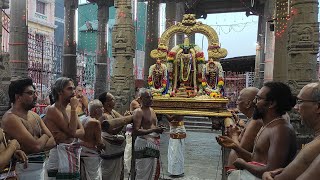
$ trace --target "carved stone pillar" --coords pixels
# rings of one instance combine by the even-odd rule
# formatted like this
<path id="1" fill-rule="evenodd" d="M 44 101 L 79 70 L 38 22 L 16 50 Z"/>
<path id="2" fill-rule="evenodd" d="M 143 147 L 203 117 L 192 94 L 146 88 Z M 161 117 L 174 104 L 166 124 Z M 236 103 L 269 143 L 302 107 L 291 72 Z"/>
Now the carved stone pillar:
<path id="1" fill-rule="evenodd" d="M 75 29 L 75 12 L 78 7 L 78 0 L 65 0 L 64 3 L 65 10 L 65 14 L 64 45 L 64 50 L 62 68 L 62 74 L 64 77 L 68 77 L 72 79 L 73 79 L 75 83 L 77 80 L 77 76 L 76 51 L 76 47 L 75 34 L 76 36 Z"/>
<path id="2" fill-rule="evenodd" d="M 116 23 L 114 26 L 112 34 L 112 54 L 115 59 L 115 61 L 113 69 L 113 73 L 111 77 L 111 84 L 110 89 L 111 93 L 115 96 L 116 102 L 115 109 L 121 113 L 123 113 L 129 109 L 130 102 L 134 97 L 134 86 L 133 63 L 133 58 L 135 54 L 135 32 L 133 23 L 132 18 L 131 8 L 132 8 L 130 0 L 115 0 L 116 16 Z"/>
<path id="3" fill-rule="evenodd" d="M 176 1 L 174 0 L 166 0 L 166 24 L 165 28 L 167 29 L 173 25 L 175 25 L 176 9 Z M 169 50 L 175 46 L 175 40 L 174 36 L 172 36 L 169 42 L 168 48 Z"/>
<path id="4" fill-rule="evenodd" d="M 27 17 L 26 4 L 26 0 L 20 1 L 22 0 L 11 0 L 11 7 L 10 12 L 11 10 L 10 29 L 9 51 L 10 57 L 11 73 L 12 77 L 16 77 L 18 76 L 23 77 L 27 77 L 28 75 L 28 28 L 26 22 L 27 22 L 26 17 Z"/>
<path id="5" fill-rule="evenodd" d="M 106 34 L 106 27 L 109 17 L 109 0 L 99 0 L 98 2 L 97 0 L 98 10 L 98 15 L 97 13 L 98 19 L 98 24 L 97 45 L 97 60 L 95 72 L 96 72 L 95 77 L 95 97 L 98 97 L 99 95 L 107 90 L 107 78 L 108 72 L 107 59 L 107 55 Z"/>
<path id="6" fill-rule="evenodd" d="M 296 93 L 305 85 L 311 82 L 319 81 L 318 80 L 316 72 L 317 55 L 319 51 L 319 34 L 318 11 L 318 0 L 294 0 L 292 6 L 292 10 L 294 14 L 291 18 L 291 23 L 289 27 L 288 42 L 288 69 L 289 84 L 294 89 Z"/>
<path id="7" fill-rule="evenodd" d="M 9 104 L 8 89 L 10 82 L 11 77 L 9 63 L 9 55 L 8 53 L 4 53 L 2 52 L 2 48 L 0 48 L 0 53 L 1 51 L 0 58 L 0 103 L 0 120 L 7 109 L 8 111 Z M 9 0 L 1 0 L 0 3 L 0 9 L 5 9 L 9 8 Z M 1 43 L 2 41 L 2 28 L 0 28 L 0 47 L 2 47 Z M 0 27 L 2 27 L 2 11 L 0 14 Z M 1 121 L 0 124 L 1 126 Z"/>
<path id="8" fill-rule="evenodd" d="M 148 0 L 147 11 L 147 18 L 146 37 L 146 44 L 145 53 L 144 72 L 144 78 L 145 82 L 146 82 L 148 75 L 149 67 L 154 63 L 151 59 L 150 57 L 150 53 L 153 49 L 157 49 L 158 42 L 159 24 L 158 26 L 159 20 L 159 0 Z"/>
<path id="9" fill-rule="evenodd" d="M 288 39 L 288 83 L 292 90 L 294 94 L 297 94 L 303 86 L 311 82 L 318 81 L 317 74 L 317 55 L 319 51 L 319 34 L 318 11 L 318 0 L 294 0 L 291 5 L 293 14 L 289 28 Z M 311 140 L 313 135 L 311 133 L 309 128 L 308 130 L 305 126 L 301 126 L 300 116 L 295 111 L 290 114 L 291 118 L 291 123 L 294 127 L 297 132 L 297 142 L 299 149 L 304 144 Z"/>

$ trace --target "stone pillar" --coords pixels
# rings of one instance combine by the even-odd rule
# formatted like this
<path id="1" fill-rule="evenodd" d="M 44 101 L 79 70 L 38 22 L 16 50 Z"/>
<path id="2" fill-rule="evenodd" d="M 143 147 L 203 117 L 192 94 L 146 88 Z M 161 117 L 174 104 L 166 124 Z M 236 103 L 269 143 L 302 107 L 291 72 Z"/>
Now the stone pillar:
<path id="1" fill-rule="evenodd" d="M 111 2 L 108 0 L 99 0 L 98 2 L 97 0 L 98 10 L 98 15 L 97 13 L 98 19 L 98 24 L 97 45 L 97 59 L 95 73 L 95 85 L 94 90 L 95 88 L 95 93 L 94 97 L 98 97 L 99 95 L 107 90 L 107 77 L 108 73 L 107 58 L 107 54 L 106 33 L 106 27 L 109 17 L 109 10 L 108 1 Z"/>
<path id="2" fill-rule="evenodd" d="M 0 58 L 0 80 L 1 78 L 0 85 L 0 119 L 1 119 L 4 113 L 8 110 L 9 106 L 8 88 L 9 86 L 11 77 L 9 63 L 9 55 L 8 53 L 4 53 L 2 52 L 2 48 L 0 48 L 0 53 L 1 51 Z M 9 0 L 1 0 L 0 3 L 0 9 L 5 9 L 9 8 Z M 2 28 L 0 28 L 0 47 L 2 47 L 1 43 L 2 41 Z M 2 27 L 2 11 L 0 14 L 0 27 Z M 0 125 L 1 127 L 1 123 L 0 121 Z"/>
<path id="3" fill-rule="evenodd" d="M 176 1 L 174 0 L 166 0 L 166 24 L 165 28 L 167 29 L 173 25 L 175 25 L 176 9 Z M 168 48 L 169 50 L 175 46 L 175 38 L 176 37 L 172 36 L 169 42 Z"/>
<path id="4" fill-rule="evenodd" d="M 149 68 L 153 63 L 154 65 L 154 61 L 151 60 L 150 53 L 153 49 L 157 49 L 158 42 L 159 24 L 159 0 L 148 0 L 147 11 L 147 18 L 146 37 L 146 44 L 145 53 L 144 72 L 144 79 L 146 83 L 147 81 L 147 80 Z"/>
<path id="5" fill-rule="evenodd" d="M 319 34 L 318 11 L 318 0 L 311 0 L 307 1 L 303 0 L 295 0 L 292 4 L 292 10 L 293 14 L 291 18 L 291 22 L 289 27 L 288 40 L 288 74 L 289 84 L 297 94 L 301 88 L 308 83 L 318 81 L 317 74 L 317 55 L 319 51 Z"/>
<path id="6" fill-rule="evenodd" d="M 28 30 L 26 17 L 27 15 L 26 6 L 27 6 L 26 2 L 28 1 L 24 0 L 11 0 L 11 9 L 10 30 L 9 51 L 10 57 L 11 73 L 12 77 L 16 77 L 18 76 L 23 77 L 27 77 L 28 75 Z"/>
<path id="7" fill-rule="evenodd" d="M 303 86 L 309 83 L 318 81 L 317 74 L 317 55 L 319 51 L 319 34 L 318 11 L 318 0 L 295 0 L 291 5 L 293 14 L 291 18 L 289 26 L 288 41 L 287 47 L 288 49 L 288 83 L 292 90 L 294 94 L 297 94 Z M 297 143 L 299 149 L 305 144 L 309 142 L 313 139 L 313 133 L 307 128 L 301 125 L 300 115 L 294 110 L 290 115 L 291 119 L 291 123 L 294 127 L 297 132 Z"/>
<path id="8" fill-rule="evenodd" d="M 115 59 L 113 69 L 113 73 L 111 77 L 111 82 L 110 89 L 111 93 L 115 96 L 116 104 L 115 109 L 119 112 L 123 114 L 126 110 L 129 110 L 129 106 L 131 101 L 134 97 L 135 91 L 134 81 L 133 66 L 133 58 L 135 54 L 135 29 L 133 23 L 131 10 L 132 8 L 130 0 L 115 0 L 116 16 L 116 23 L 113 28 L 112 37 L 112 54 Z"/>
<path id="9" fill-rule="evenodd" d="M 176 9 L 176 21 L 178 22 L 182 22 L 183 16 L 185 13 L 185 2 L 177 2 Z M 176 34 L 176 45 L 179 44 L 183 44 L 184 40 L 184 34 L 180 33 L 178 34 Z"/>
<path id="10" fill-rule="evenodd" d="M 268 21 L 265 16 L 259 16 L 258 30 L 257 41 L 256 53 L 255 66 L 255 67 L 254 86 L 258 88 L 262 87 L 263 83 L 264 73 L 264 67 L 265 53 L 264 48 L 265 50 L 265 40 L 266 22 Z M 264 14 L 263 11 L 262 14 Z M 268 26 L 267 28 L 269 28 Z"/>
<path id="11" fill-rule="evenodd" d="M 288 6 L 288 0 L 276 0 L 275 15 L 275 47 L 274 61 L 273 76 L 273 80 L 276 81 L 287 82 L 288 80 L 288 56 L 287 45 L 288 25 L 289 19 L 290 9 Z"/>
<path id="12" fill-rule="evenodd" d="M 265 45 L 265 59 L 263 63 L 264 63 L 264 82 L 271 81 L 273 80 L 273 69 L 274 65 L 275 47 L 275 42 L 274 31 L 271 31 L 270 27 L 270 23 L 267 23 L 267 25 L 265 33 L 265 40 L 266 38 Z M 267 20 L 271 20 L 274 16 L 274 12 L 275 8 L 274 3 L 275 5 L 275 0 L 269 0 L 265 2 L 264 12 L 264 16 L 270 18 Z"/>
<path id="13" fill-rule="evenodd" d="M 65 13 L 65 19 L 64 40 L 64 45 L 63 49 L 64 49 L 62 68 L 62 76 L 67 77 L 68 77 L 74 80 L 74 82 L 77 82 L 77 76 L 76 51 L 76 47 L 75 34 L 76 36 L 75 29 L 75 12 L 78 7 L 78 0 L 66 0 L 64 1 Z"/>

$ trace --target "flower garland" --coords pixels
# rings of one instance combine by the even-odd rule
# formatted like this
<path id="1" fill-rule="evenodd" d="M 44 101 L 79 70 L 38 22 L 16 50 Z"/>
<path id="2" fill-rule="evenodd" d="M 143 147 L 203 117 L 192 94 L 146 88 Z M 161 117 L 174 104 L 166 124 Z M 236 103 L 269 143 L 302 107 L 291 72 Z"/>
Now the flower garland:
<path id="1" fill-rule="evenodd" d="M 197 52 L 195 56 L 197 61 L 202 64 L 205 63 L 204 53 L 202 52 Z"/>

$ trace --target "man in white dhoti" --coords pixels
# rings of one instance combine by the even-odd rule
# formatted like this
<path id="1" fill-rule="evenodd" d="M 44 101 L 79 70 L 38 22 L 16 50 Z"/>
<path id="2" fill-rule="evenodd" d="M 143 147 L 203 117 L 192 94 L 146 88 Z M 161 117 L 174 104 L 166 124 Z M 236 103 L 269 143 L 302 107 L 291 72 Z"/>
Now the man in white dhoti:
<path id="1" fill-rule="evenodd" d="M 75 96 L 75 87 L 73 81 L 69 78 L 63 77 L 59 77 L 56 81 L 53 87 L 53 91 L 52 92 L 54 97 L 55 103 L 47 108 L 46 116 L 44 117 L 44 121 L 50 130 L 54 137 L 58 145 L 54 149 L 50 150 L 48 163 L 47 168 L 49 178 L 66 179 L 80 179 L 80 156 L 81 148 L 78 142 L 78 138 L 82 138 L 85 133 L 82 125 L 78 119 L 78 116 L 76 110 L 78 106 L 79 100 Z M 70 110 L 65 109 L 70 103 Z"/>
<path id="2" fill-rule="evenodd" d="M 33 84 L 32 79 L 28 78 L 13 80 L 9 86 L 9 96 L 12 106 L 4 115 L 2 119 L 2 126 L 4 131 L 9 139 L 16 139 L 19 143 L 21 145 L 21 149 L 28 155 L 29 161 L 27 169 L 23 163 L 17 163 L 16 168 L 18 179 L 24 180 L 35 179 L 35 180 L 42 179 L 44 175 L 43 171 L 45 155 L 44 155 L 43 151 L 48 150 L 55 146 L 55 142 L 52 135 L 46 126 L 41 119 L 39 115 L 30 110 L 35 107 L 37 99 L 37 95 L 36 90 Z"/>
<path id="3" fill-rule="evenodd" d="M 124 177 L 124 159 L 125 139 L 121 132 L 124 126 L 113 128 L 109 128 L 102 131 L 102 138 L 105 145 L 105 149 L 101 152 L 102 164 L 101 166 L 102 170 L 102 174 L 103 180 L 122 180 Z M 104 108 L 103 119 L 107 120 L 124 117 L 114 110 L 115 104 L 115 99 L 113 95 L 107 92 L 105 92 L 99 95 L 99 99 L 102 103 Z"/>
<path id="4" fill-rule="evenodd" d="M 82 121 L 83 127 L 84 125 L 85 134 L 80 143 L 82 147 L 81 156 L 81 179 L 86 180 L 102 180 L 101 169 L 101 164 L 100 151 L 106 146 L 102 143 L 101 132 L 101 125 L 98 119 L 102 116 L 103 112 L 103 105 L 98 99 L 94 99 L 96 100 L 91 101 L 88 106 L 89 116 Z"/>
<path id="5" fill-rule="evenodd" d="M 134 114 L 133 119 L 133 136 L 137 137 L 134 145 L 135 147 L 135 152 L 136 180 L 155 180 L 159 179 L 160 171 L 159 154 L 160 156 L 159 148 L 160 142 L 160 138 L 159 133 L 162 133 L 164 129 L 163 127 L 157 127 L 157 119 L 156 115 L 154 111 L 151 107 L 152 103 L 152 95 L 150 90 L 143 88 L 139 89 L 139 94 L 141 102 L 141 108 L 136 109 L 133 113 Z"/>
<path id="6" fill-rule="evenodd" d="M 168 171 L 171 177 L 180 177 L 184 176 L 184 154 L 185 146 L 186 130 L 184 126 L 183 118 L 185 117 L 181 116 L 169 116 L 168 114 L 167 118 L 170 123 L 170 136 L 168 150 Z"/>

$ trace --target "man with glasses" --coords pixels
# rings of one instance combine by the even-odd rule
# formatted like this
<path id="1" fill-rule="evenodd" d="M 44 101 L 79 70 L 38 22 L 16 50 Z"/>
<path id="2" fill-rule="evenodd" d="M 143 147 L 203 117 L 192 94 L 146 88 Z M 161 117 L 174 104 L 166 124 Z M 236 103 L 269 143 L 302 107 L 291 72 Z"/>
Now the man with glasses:
<path id="1" fill-rule="evenodd" d="M 9 87 L 9 96 L 10 102 L 12 106 L 4 115 L 2 119 L 2 126 L 9 140 L 10 139 L 16 139 L 21 146 L 21 148 L 28 156 L 29 163 L 27 169 L 22 163 L 18 163 L 16 167 L 17 174 L 19 179 L 34 179 L 36 180 L 44 178 L 43 169 L 45 157 L 44 151 L 48 150 L 54 147 L 55 143 L 54 139 L 52 135 L 46 126 L 41 119 L 39 115 L 30 110 L 35 107 L 37 99 L 37 95 L 36 90 L 33 85 L 32 79 L 28 78 L 20 79 L 12 81 Z"/>
<path id="2" fill-rule="evenodd" d="M 292 95 L 290 88 L 282 82 L 267 82 L 258 92 L 254 100 L 255 106 L 253 114 L 253 119 L 262 119 L 263 123 L 263 126 L 258 133 L 254 141 L 254 145 L 252 153 L 244 149 L 234 142 L 231 138 L 224 136 L 217 137 L 218 143 L 226 148 L 230 148 L 236 151 L 239 158 L 232 164 L 239 170 L 232 171 L 228 178 L 231 179 L 245 179 L 249 180 L 259 178 L 261 178 L 264 172 L 274 169 L 284 167 L 292 160 L 296 152 L 296 137 L 295 132 L 291 124 L 287 120 L 282 117 L 287 111 L 291 110 L 295 103 L 295 99 Z"/>
<path id="3" fill-rule="evenodd" d="M 78 138 L 82 138 L 85 134 L 84 129 L 78 118 L 76 110 L 78 106 L 79 101 L 75 95 L 75 87 L 72 79 L 64 77 L 59 77 L 56 81 L 53 86 L 52 92 L 55 102 L 55 103 L 47 108 L 46 116 L 44 117 L 44 121 L 52 133 L 56 141 L 57 145 L 56 147 L 50 150 L 48 164 L 47 166 L 49 178 L 66 179 L 76 179 L 80 177 L 80 170 L 79 166 L 80 158 L 80 154 L 81 148 L 78 142 Z M 69 104 L 71 111 L 66 109 Z"/>
<path id="4" fill-rule="evenodd" d="M 294 109 L 298 111 L 301 116 L 301 121 L 307 126 L 313 130 L 315 134 L 314 140 L 309 143 L 299 152 L 295 158 L 287 167 L 274 170 L 263 174 L 263 180 L 269 180 L 273 179 L 277 180 L 298 179 L 303 180 L 319 179 L 319 176 L 313 177 L 309 179 L 310 175 L 315 175 L 315 172 L 319 174 L 319 166 L 315 166 L 319 163 L 319 158 L 316 157 L 320 154 L 320 99 L 320 83 L 319 82 L 315 83 L 310 83 L 303 87 L 297 96 L 297 102 Z M 307 170 L 308 166 L 311 168 Z"/>

